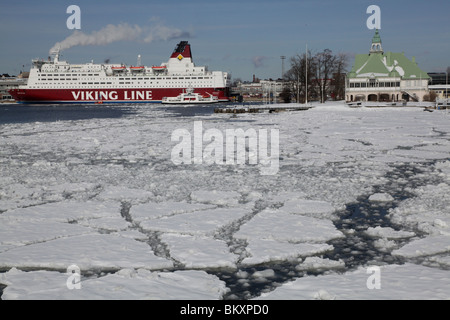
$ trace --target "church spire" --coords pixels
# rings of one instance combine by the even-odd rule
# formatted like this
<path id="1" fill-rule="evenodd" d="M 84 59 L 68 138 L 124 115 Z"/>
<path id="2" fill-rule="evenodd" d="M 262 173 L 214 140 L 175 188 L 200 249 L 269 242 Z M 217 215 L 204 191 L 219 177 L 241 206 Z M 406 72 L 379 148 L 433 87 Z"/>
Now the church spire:
<path id="1" fill-rule="evenodd" d="M 374 36 L 372 40 L 372 44 L 371 46 L 370 53 L 383 53 L 381 37 L 380 37 L 378 29 L 377 28 Z"/>

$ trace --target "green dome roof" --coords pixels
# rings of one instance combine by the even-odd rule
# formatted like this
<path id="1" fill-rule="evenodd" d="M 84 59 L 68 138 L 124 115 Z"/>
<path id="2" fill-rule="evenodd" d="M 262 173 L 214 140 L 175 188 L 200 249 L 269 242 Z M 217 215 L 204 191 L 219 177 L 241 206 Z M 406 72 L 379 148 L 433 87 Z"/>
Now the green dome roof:
<path id="1" fill-rule="evenodd" d="M 378 30 L 377 28 L 374 36 L 372 40 L 372 43 L 381 43 L 381 38 L 379 34 Z"/>

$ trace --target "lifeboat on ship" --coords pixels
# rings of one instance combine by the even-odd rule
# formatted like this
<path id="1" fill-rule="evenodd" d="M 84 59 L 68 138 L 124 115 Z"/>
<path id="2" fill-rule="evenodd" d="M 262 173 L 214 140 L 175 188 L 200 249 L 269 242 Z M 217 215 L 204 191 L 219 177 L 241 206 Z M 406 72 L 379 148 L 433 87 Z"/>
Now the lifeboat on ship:
<path id="1" fill-rule="evenodd" d="M 143 66 L 131 66 L 130 69 L 132 72 L 141 72 L 145 70 L 145 67 Z"/>
<path id="2" fill-rule="evenodd" d="M 126 70 L 126 67 L 122 65 L 123 66 L 117 66 L 111 67 L 111 70 L 114 72 L 122 72 Z"/>
<path id="3" fill-rule="evenodd" d="M 151 68 L 155 71 L 163 71 L 167 69 L 167 67 L 165 66 L 152 66 Z"/>

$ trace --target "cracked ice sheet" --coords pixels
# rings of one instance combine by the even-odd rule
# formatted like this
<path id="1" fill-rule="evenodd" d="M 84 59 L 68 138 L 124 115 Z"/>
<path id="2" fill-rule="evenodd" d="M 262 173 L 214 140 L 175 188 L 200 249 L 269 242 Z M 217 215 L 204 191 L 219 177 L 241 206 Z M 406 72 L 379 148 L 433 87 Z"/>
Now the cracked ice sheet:
<path id="1" fill-rule="evenodd" d="M 27 184 L 21 183 L 14 183 L 12 179 L 8 178 L 4 178 L 0 183 L 0 195 L 2 200 L 0 203 L 0 211 L 10 210 L 22 207 L 41 205 L 47 203 L 63 201 L 69 197 L 72 199 L 83 199 L 89 194 L 94 193 L 97 186 L 96 184 L 88 183 L 67 183 L 69 182 L 58 183 L 49 180 L 45 185 L 35 185 L 32 177 L 28 177 Z M 31 187 L 28 184 L 34 185 Z"/>
<path id="2" fill-rule="evenodd" d="M 301 257 L 322 253 L 332 250 L 333 246 L 326 244 L 321 244 L 305 243 L 295 244 L 287 242 L 263 239 L 250 239 L 246 247 L 246 251 L 249 256 L 242 260 L 242 265 L 254 265 L 274 261 L 284 261 L 301 260 Z"/>
<path id="3" fill-rule="evenodd" d="M 209 191 L 203 190 L 198 191 L 191 192 L 190 198 L 194 201 L 198 202 L 218 205 L 227 206 L 232 206 L 238 205 L 241 194 L 237 192 L 231 191 L 223 191 L 213 190 Z"/>
<path id="4" fill-rule="evenodd" d="M 219 240 L 204 236 L 193 236 L 173 234 L 164 234 L 161 238 L 162 241 L 167 244 L 170 252 L 170 256 L 183 264 L 187 268 L 199 269 L 202 268 L 235 268 L 238 256 L 230 252 L 230 250 L 225 241 Z"/>
<path id="5" fill-rule="evenodd" d="M 393 255 L 397 256 L 401 256 L 406 258 L 410 258 L 423 256 L 434 255 L 444 253 L 450 253 L 450 234 L 446 234 L 448 235 L 429 236 L 425 238 L 412 241 L 405 245 L 399 249 L 392 252 Z"/>
<path id="6" fill-rule="evenodd" d="M 369 227 L 365 232 L 368 236 L 375 238 L 397 239 L 410 238 L 415 236 L 415 232 L 405 231 L 397 231 L 389 227 L 382 227 L 378 226 L 374 228 L 373 227 Z"/>
<path id="7" fill-rule="evenodd" d="M 397 224 L 409 226 L 417 229 L 430 235 L 439 235 L 443 234 L 450 235 L 450 185 L 446 183 L 441 183 L 438 185 L 426 185 L 413 190 L 417 197 L 408 199 L 400 203 L 398 207 L 390 210 L 389 214 L 392 221 Z"/>
<path id="8" fill-rule="evenodd" d="M 126 230 L 131 227 L 131 223 L 126 221 L 125 219 L 120 216 L 113 217 L 103 217 L 88 219 L 79 220 L 77 224 L 101 230 L 102 231 L 122 231 Z"/>
<path id="9" fill-rule="evenodd" d="M 208 209 L 206 210 L 180 214 L 173 216 L 165 217 L 154 219 L 145 220 L 140 223 L 140 226 L 145 230 L 187 234 L 192 235 L 212 235 L 224 227 L 231 224 L 237 220 L 250 213 L 250 211 L 239 208 L 220 208 L 216 209 Z"/>
<path id="10" fill-rule="evenodd" d="M 323 201 L 310 200 L 300 199 L 296 199 L 294 200 L 290 200 L 286 201 L 284 206 L 280 209 L 287 212 L 293 214 L 305 215 L 318 218 L 332 218 L 333 213 L 337 210 L 330 203 Z"/>
<path id="11" fill-rule="evenodd" d="M 69 222 L 89 218 L 96 218 L 120 216 L 120 203 L 116 202 L 110 202 L 88 201 L 84 202 L 72 201 L 62 201 L 64 202 L 49 203 L 30 207 L 11 210 L 3 213 L 0 217 L 18 221 L 24 221 L 41 220 L 50 221 Z"/>
<path id="12" fill-rule="evenodd" d="M 143 204 L 132 206 L 130 210 L 130 214 L 134 220 L 139 221 L 150 219 L 160 218 L 166 216 L 170 216 L 183 213 L 187 213 L 202 210 L 215 208 L 217 206 L 213 205 L 197 204 L 198 203 L 193 204 L 186 202 L 165 201 L 167 202 L 151 202 Z"/>
<path id="13" fill-rule="evenodd" d="M 83 279 L 83 273 L 81 269 L 81 288 L 77 290 L 68 290 L 66 283 L 70 274 L 51 271 L 40 271 L 24 272 L 14 268 L 4 274 L 0 274 L 0 282 L 8 286 L 3 291 L 2 300 L 46 300 L 50 299 L 69 300 L 162 300 L 185 300 L 186 298 L 194 300 L 206 300 L 221 299 L 227 290 L 225 283 L 214 276 L 202 271 L 176 271 L 172 273 L 162 272 L 153 272 L 143 269 L 123 269 L 115 273 L 92 279 Z"/>
<path id="14" fill-rule="evenodd" d="M 450 298 L 450 279 L 448 276 L 448 271 L 411 264 L 405 264 L 403 265 L 389 265 L 380 267 L 380 280 L 381 288 L 370 290 L 367 286 L 367 282 L 374 272 L 368 272 L 368 268 L 361 267 L 355 271 L 349 272 L 342 274 L 333 274 L 303 277 L 291 282 L 286 283 L 269 293 L 263 294 L 255 300 L 301 300 L 324 299 L 349 300 L 411 300 L 436 299 L 441 300 Z"/>
<path id="15" fill-rule="evenodd" d="M 428 159 L 445 158 L 442 153 L 425 152 L 414 148 L 435 144 L 437 140 L 442 145 L 442 149 L 449 148 L 450 144 L 448 140 L 441 138 L 434 128 L 438 127 L 440 131 L 446 131 L 443 118 L 423 116 L 417 117 L 417 110 L 412 109 L 404 110 L 395 110 L 391 108 L 385 108 L 377 110 L 362 109 L 349 114 L 342 113 L 342 109 L 332 109 L 314 108 L 304 117 L 312 120 L 310 126 L 304 126 L 303 132 L 308 132 L 307 139 L 298 139 L 297 144 L 293 139 L 289 139 L 295 147 L 300 141 L 310 153 L 299 153 L 299 159 L 306 161 L 310 159 L 320 161 L 320 157 L 324 163 L 331 161 L 335 158 L 350 161 L 354 159 L 362 160 L 367 159 L 385 163 L 403 161 L 407 162 L 416 161 L 424 161 Z M 411 150 L 394 150 L 398 147 L 411 147 Z M 358 141 L 368 143 L 371 145 L 364 145 Z M 407 119 L 415 119 L 409 123 Z M 323 117 L 317 118 L 318 114 Z"/>
<path id="16" fill-rule="evenodd" d="M 155 196 L 152 192 L 144 190 L 132 188 L 113 186 L 106 186 L 102 191 L 97 197 L 98 200 L 103 201 L 109 201 L 113 200 L 118 201 L 129 201 L 132 203 L 140 203 L 148 201 Z"/>
<path id="17" fill-rule="evenodd" d="M 4 269 L 13 267 L 28 268 L 68 269 L 66 268 L 75 263 L 81 270 L 98 269 L 108 269 L 135 268 L 158 269 L 169 268 L 173 266 L 172 262 L 164 258 L 155 256 L 148 244 L 128 238 L 110 234 L 87 234 L 57 239 L 19 247 L 0 253 L 0 268 Z"/>
<path id="18" fill-rule="evenodd" d="M 344 237 L 343 233 L 338 231 L 334 225 L 330 220 L 323 219 L 319 219 L 311 217 L 286 213 L 281 210 L 266 209 L 258 214 L 242 226 L 233 236 L 239 239 L 259 240 L 264 239 L 272 239 L 280 241 L 322 243 L 332 239 Z"/>
<path id="19" fill-rule="evenodd" d="M 74 224 L 71 224 L 54 221 L 45 221 L 41 220 L 33 221 L 19 221 L 7 219 L 0 216 L 0 253 L 14 247 L 23 246 L 43 242 L 47 242 L 59 238 L 90 233 L 94 233 L 95 230 Z"/>

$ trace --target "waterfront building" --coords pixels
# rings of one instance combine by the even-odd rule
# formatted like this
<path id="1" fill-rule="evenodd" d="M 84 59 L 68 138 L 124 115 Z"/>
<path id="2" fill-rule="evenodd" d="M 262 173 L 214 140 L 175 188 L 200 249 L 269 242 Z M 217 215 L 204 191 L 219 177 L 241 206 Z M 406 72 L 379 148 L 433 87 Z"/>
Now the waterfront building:
<path id="1" fill-rule="evenodd" d="M 246 99 L 258 99 L 276 101 L 279 99 L 279 95 L 283 90 L 285 82 L 280 79 L 276 80 L 271 79 L 267 80 L 259 80 L 254 77 L 254 82 L 248 83 L 244 83 L 240 82 L 236 84 L 236 86 L 232 88 L 232 93 L 238 94 L 242 96 Z"/>
<path id="2" fill-rule="evenodd" d="M 425 96 L 429 96 L 429 90 L 428 85 L 431 78 L 427 73 L 420 69 L 414 57 L 410 60 L 402 53 L 384 52 L 380 35 L 377 29 L 373 38 L 369 54 L 357 54 L 351 71 L 347 74 L 346 85 L 346 102 L 363 101 L 383 102 L 412 101 L 423 101 Z"/>

